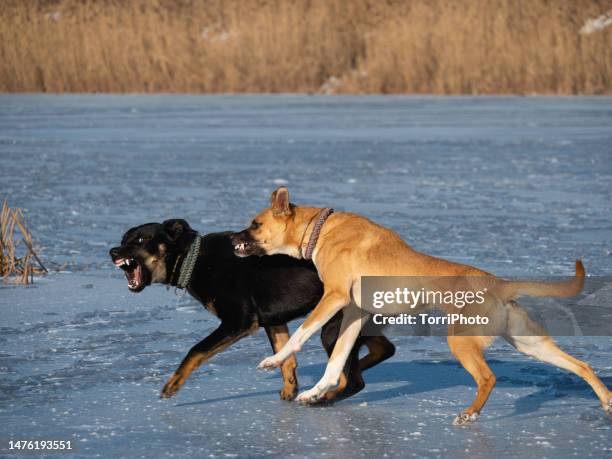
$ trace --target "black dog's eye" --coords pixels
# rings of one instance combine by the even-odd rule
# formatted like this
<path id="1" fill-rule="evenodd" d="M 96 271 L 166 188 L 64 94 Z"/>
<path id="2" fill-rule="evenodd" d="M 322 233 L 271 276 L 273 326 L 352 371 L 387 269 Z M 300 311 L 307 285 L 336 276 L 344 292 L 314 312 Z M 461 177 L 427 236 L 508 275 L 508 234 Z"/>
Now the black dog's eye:
<path id="1" fill-rule="evenodd" d="M 251 229 L 258 229 L 261 225 L 261 223 L 254 220 L 253 220 L 251 224 Z"/>

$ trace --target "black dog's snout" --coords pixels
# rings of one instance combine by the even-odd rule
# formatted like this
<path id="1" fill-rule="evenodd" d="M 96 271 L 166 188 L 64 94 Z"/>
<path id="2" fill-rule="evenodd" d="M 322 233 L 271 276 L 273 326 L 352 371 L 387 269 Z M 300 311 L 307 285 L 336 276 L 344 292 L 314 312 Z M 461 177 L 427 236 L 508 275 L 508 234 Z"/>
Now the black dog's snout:
<path id="1" fill-rule="evenodd" d="M 230 238 L 231 244 L 235 247 L 242 244 L 243 245 L 249 245 L 253 242 L 251 237 L 247 230 L 242 231 L 237 233 L 234 233 Z"/>
<path id="2" fill-rule="evenodd" d="M 114 258 L 119 256 L 119 248 L 117 247 L 113 247 L 115 248 L 110 249 L 109 253 L 111 257 L 113 257 Z"/>
<path id="3" fill-rule="evenodd" d="M 240 257 L 244 257 L 254 255 L 262 256 L 266 254 L 258 245 L 251 235 L 248 229 L 241 232 L 233 234 L 230 239 L 235 254 Z"/>

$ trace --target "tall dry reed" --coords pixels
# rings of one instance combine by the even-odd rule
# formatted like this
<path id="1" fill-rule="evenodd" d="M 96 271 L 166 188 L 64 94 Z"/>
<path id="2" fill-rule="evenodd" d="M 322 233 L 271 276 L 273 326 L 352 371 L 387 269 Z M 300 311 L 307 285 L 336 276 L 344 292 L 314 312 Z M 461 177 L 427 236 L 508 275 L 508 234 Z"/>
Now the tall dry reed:
<path id="1" fill-rule="evenodd" d="M 33 246 L 32 237 L 25 224 L 23 214 L 20 209 L 11 209 L 5 199 L 0 211 L 0 277 L 5 280 L 10 280 L 16 283 L 27 284 L 33 282 L 33 276 L 47 271 L 34 251 Z M 38 263 L 37 267 L 34 263 Z"/>
<path id="2" fill-rule="evenodd" d="M 579 32 L 586 22 L 612 10 L 612 0 L 224 0 L 114 0 L 58 0 L 52 1 L 4 0 L 0 9 L 0 91 L 95 92 L 267 92 L 420 93 L 461 94 L 498 93 L 593 94 L 612 93 L 612 27 L 605 27 L 587 34 Z"/>

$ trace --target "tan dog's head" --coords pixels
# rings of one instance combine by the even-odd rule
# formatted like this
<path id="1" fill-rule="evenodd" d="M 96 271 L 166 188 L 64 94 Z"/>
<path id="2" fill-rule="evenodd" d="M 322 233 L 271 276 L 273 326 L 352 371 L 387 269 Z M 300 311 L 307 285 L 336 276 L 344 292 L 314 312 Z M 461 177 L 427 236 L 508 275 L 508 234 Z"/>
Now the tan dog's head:
<path id="1" fill-rule="evenodd" d="M 232 239 L 235 255 L 242 257 L 253 255 L 259 256 L 277 254 L 286 254 L 299 258 L 299 241 L 295 233 L 299 230 L 295 215 L 295 206 L 289 202 L 289 193 L 287 187 L 280 187 L 272 193 L 269 207 L 258 214 L 252 221 L 248 228 L 234 235 Z"/>

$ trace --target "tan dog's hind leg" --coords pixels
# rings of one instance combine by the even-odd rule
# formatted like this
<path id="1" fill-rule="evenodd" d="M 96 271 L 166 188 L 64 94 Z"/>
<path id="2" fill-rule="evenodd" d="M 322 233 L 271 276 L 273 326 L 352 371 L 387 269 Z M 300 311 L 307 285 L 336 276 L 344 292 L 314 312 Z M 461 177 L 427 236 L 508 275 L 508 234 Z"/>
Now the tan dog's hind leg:
<path id="1" fill-rule="evenodd" d="M 324 294 L 321 300 L 304 322 L 293 334 L 287 343 L 276 354 L 261 361 L 257 368 L 266 369 L 272 369 L 281 366 L 282 363 L 293 354 L 300 351 L 303 344 L 341 309 L 351 301 L 349 296 L 334 292 Z"/>
<path id="2" fill-rule="evenodd" d="M 284 361 L 281 367 L 281 371 L 284 384 L 283 388 L 280 392 L 280 398 L 283 400 L 293 400 L 297 394 L 298 387 L 296 371 L 297 367 L 297 360 L 293 354 L 288 359 Z M 282 325 L 278 326 L 274 326 L 266 327 L 266 332 L 273 348 L 274 352 L 278 352 L 289 340 L 289 332 L 286 325 Z"/>
<path id="3" fill-rule="evenodd" d="M 496 382 L 496 378 L 484 359 L 483 351 L 492 341 L 493 337 L 469 336 L 448 336 L 448 343 L 451 351 L 464 367 L 472 376 L 476 382 L 478 387 L 476 397 L 471 406 L 457 416 L 453 422 L 454 425 L 464 425 L 475 421 L 477 417 L 487 400 Z"/>
<path id="4" fill-rule="evenodd" d="M 324 375 L 314 387 L 298 395 L 297 401 L 304 403 L 312 403 L 317 401 L 324 397 L 325 393 L 338 386 L 339 380 L 348 357 L 358 337 L 363 324 L 361 310 L 355 305 L 351 304 L 343 309 L 343 317 L 340 330 L 340 334 L 326 368 Z M 367 321 L 367 313 L 363 319 Z"/>
<path id="5" fill-rule="evenodd" d="M 599 399 L 606 413 L 612 414 L 612 394 L 597 376 L 589 365 L 575 358 L 559 349 L 553 339 L 546 335 L 545 331 L 536 323 L 530 319 L 526 311 L 515 302 L 509 302 L 508 329 L 504 337 L 509 343 L 525 354 L 541 361 L 546 362 L 574 373 L 583 379 L 592 387 Z"/>
<path id="6" fill-rule="evenodd" d="M 546 362 L 574 373 L 586 381 L 593 389 L 599 398 L 603 408 L 608 414 L 612 413 L 612 394 L 598 377 L 589 365 L 575 358 L 561 350 L 549 336 L 514 336 L 512 337 L 506 337 L 509 343 L 516 347 L 516 349 L 528 355 L 541 361 Z"/>

